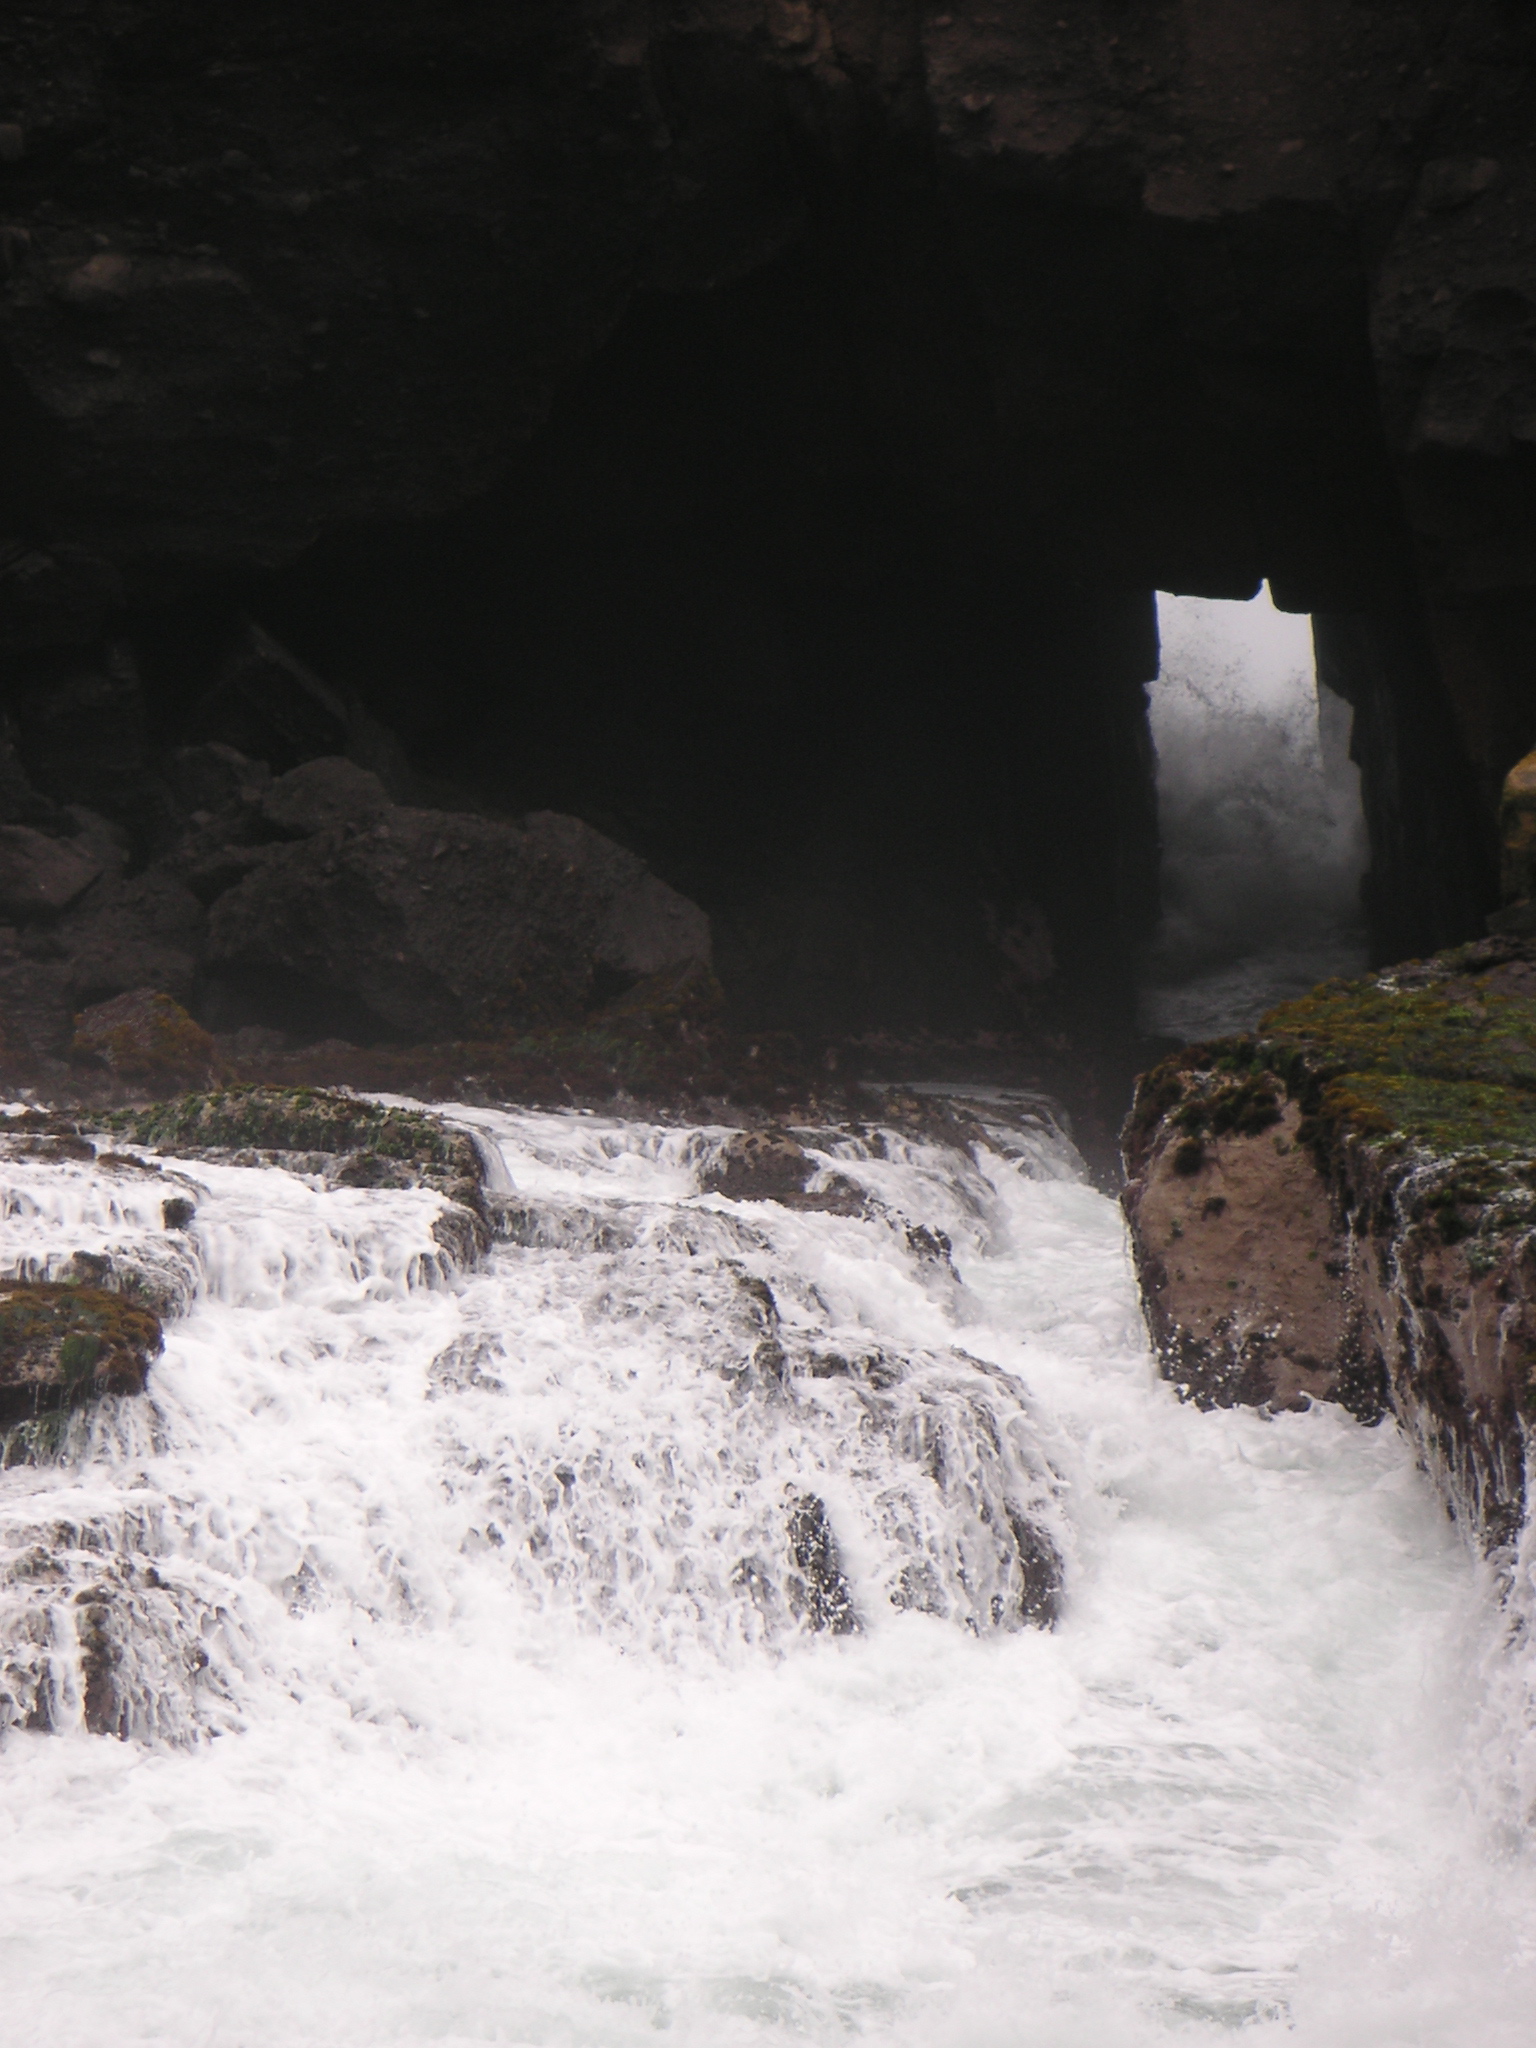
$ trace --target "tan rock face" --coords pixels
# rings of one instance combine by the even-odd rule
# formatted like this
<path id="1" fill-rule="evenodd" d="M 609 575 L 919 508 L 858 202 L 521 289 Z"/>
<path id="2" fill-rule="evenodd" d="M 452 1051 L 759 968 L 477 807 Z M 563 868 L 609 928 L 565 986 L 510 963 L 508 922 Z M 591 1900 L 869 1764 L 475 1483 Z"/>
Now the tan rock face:
<path id="1" fill-rule="evenodd" d="M 1130 1178 L 1124 1198 L 1151 1331 L 1166 1375 L 1199 1403 L 1295 1405 L 1307 1395 L 1337 1400 L 1367 1420 L 1390 1408 L 1455 1516 L 1501 1569 L 1510 1569 L 1528 1513 L 1527 1452 L 1536 1410 L 1536 940 L 1504 935 L 1348 983 L 1332 982 L 1268 1015 L 1258 1037 L 1189 1048 L 1142 1077 L 1123 1141 Z"/>
<path id="2" fill-rule="evenodd" d="M 170 995 L 143 987 L 88 1008 L 77 1019 L 71 1057 L 82 1062 L 97 1062 L 119 1078 L 157 1084 L 207 1078 L 215 1062 L 214 1041 Z"/>
<path id="3" fill-rule="evenodd" d="M 1500 830 L 1502 846 L 1501 891 L 1505 905 L 1528 905 L 1536 895 L 1536 749 L 1512 766 L 1504 781 L 1500 814 Z"/>
<path id="4" fill-rule="evenodd" d="M 1251 1402 L 1285 1408 L 1303 1405 L 1305 1397 L 1339 1398 L 1341 1374 L 1355 1355 L 1356 1313 L 1325 1184 L 1296 1136 L 1301 1112 L 1291 1102 L 1273 1128 L 1194 1141 L 1171 1122 L 1123 1198 L 1133 1226 L 1146 1307 L 1166 1373 L 1203 1406 Z"/>

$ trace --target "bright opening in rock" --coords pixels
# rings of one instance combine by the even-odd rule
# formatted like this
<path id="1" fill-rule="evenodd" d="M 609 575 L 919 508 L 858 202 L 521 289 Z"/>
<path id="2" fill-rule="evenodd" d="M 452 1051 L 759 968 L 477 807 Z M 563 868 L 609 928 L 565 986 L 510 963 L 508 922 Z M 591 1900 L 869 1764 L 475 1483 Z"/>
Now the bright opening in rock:
<path id="1" fill-rule="evenodd" d="M 1331 975 L 1361 973 L 1367 962 L 1360 884 L 1369 860 L 1358 770 L 1349 758 L 1350 706 L 1316 679 L 1310 620 L 1276 609 L 1267 587 L 1250 603 L 1159 593 L 1160 673 L 1150 692 L 1162 851 L 1163 920 L 1145 961 L 1140 1006 L 1142 1028 L 1152 1034 L 1193 1041 L 1253 1026 L 1265 1009 Z"/>

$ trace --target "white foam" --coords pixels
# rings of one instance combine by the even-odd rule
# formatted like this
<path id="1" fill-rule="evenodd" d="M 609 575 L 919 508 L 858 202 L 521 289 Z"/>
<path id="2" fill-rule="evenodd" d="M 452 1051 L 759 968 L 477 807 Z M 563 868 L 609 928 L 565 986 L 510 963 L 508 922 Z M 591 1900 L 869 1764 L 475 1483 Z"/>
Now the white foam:
<path id="1" fill-rule="evenodd" d="M 43 1531 L 63 1578 L 14 1578 L 8 1627 L 44 1618 L 62 1736 L 13 1729 L 0 1749 L 5 2040 L 54 2048 L 361 2048 L 392 2043 L 707 2044 L 863 2039 L 931 2048 L 1129 2048 L 1240 2027 L 1255 2041 L 1512 2048 L 1530 2038 L 1532 1885 L 1518 1803 L 1524 1680 L 1472 1563 L 1397 1436 L 1325 1410 L 1274 1419 L 1181 1409 L 1148 1361 L 1117 1213 L 1015 1107 L 992 1105 L 995 1141 L 966 1158 L 926 1144 L 841 1142 L 826 1159 L 879 1205 L 864 1219 L 698 1196 L 694 1171 L 722 1137 L 591 1117 L 462 1111 L 503 1156 L 510 1241 L 473 1274 L 446 1269 L 428 1193 L 320 1189 L 286 1173 L 194 1162 L 196 1287 L 143 1401 L 111 1404 L 65 1464 L 0 1477 L 0 1544 L 17 1556 Z M 79 1167 L 5 1167 L 32 1206 L 0 1224 L 32 1258 L 158 1242 L 154 1184 L 108 1197 Z M 1023 1494 L 1068 1555 L 1067 1606 L 1055 1633 L 991 1625 L 975 1579 L 980 1508 Z M 806 1634 L 786 1603 L 785 1499 L 823 1497 L 862 1632 Z M 127 1741 L 79 1733 L 78 1588 L 115 1618 L 146 1732 Z M 893 1575 L 918 1552 L 936 1562 L 945 1615 L 893 1608 Z M 881 1356 L 895 1378 L 809 1377 L 810 1355 Z M 755 1543 L 771 1587 L 744 1593 L 733 1569 Z M 955 1467 L 945 1492 L 932 1477 L 936 1442 Z"/>

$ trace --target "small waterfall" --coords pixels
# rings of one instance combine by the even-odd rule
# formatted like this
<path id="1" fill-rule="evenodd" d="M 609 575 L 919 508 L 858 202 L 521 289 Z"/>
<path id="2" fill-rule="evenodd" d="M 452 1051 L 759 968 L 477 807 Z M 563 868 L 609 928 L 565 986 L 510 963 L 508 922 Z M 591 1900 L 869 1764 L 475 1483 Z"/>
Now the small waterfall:
<path id="1" fill-rule="evenodd" d="M 380 2041 L 626 2048 L 662 2033 L 698 2048 L 855 2038 L 906 2048 L 1136 2048 L 1231 2030 L 1296 2048 L 1374 2041 L 1516 2048 L 1536 1984 L 1523 1933 L 1536 1899 L 1519 1798 L 1522 1652 L 1401 1438 L 1326 1409 L 1280 1417 L 1183 1409 L 1151 1367 L 1115 1206 L 1090 1188 L 1049 1104 L 976 1088 L 902 1116 L 795 1134 L 817 1165 L 804 1194 L 778 1203 L 707 1193 L 730 1132 L 597 1115 L 454 1109 L 486 1159 L 490 1248 L 443 1226 L 445 1198 L 425 1188 L 337 1186 L 319 1159 L 0 1157 L 0 1272 L 108 1278 L 161 1304 L 167 1340 L 142 1396 L 107 1398 L 45 1442 L 13 1431 L 0 1484 L 0 1783 L 13 2038 L 40 2048 L 371 2048 Z"/>
<path id="2" fill-rule="evenodd" d="M 952 1341 L 962 1284 L 951 1260 L 954 1238 L 982 1249 L 1000 1225 L 988 1172 L 883 1129 L 824 1134 L 821 1173 L 845 1214 L 699 1195 L 699 1175 L 729 1134 L 482 1112 L 473 1128 L 486 1153 L 497 1244 L 487 1259 L 456 1267 L 435 1230 L 436 1195 L 327 1187 L 321 1177 L 250 1164 L 11 1161 L 1 1199 L 11 1274 L 118 1281 L 180 1320 L 146 1398 L 105 1403 L 89 1426 L 79 1418 L 57 1466 L 12 1469 L 2 1507 L 8 1625 L 0 1715 L 15 1724 L 175 1740 L 230 1723 L 275 1599 L 306 1615 L 326 1607 L 421 1621 L 451 1606 L 459 1574 L 481 1574 L 607 1638 L 668 1656 L 691 1644 L 773 1647 L 797 1632 L 856 1632 L 868 1610 L 917 1609 L 979 1632 L 1048 1624 L 1056 1617 L 1066 1533 L 1026 1386 Z M 186 1229 L 166 1232 L 163 1203 L 178 1194 L 196 1210 Z M 295 1452 L 329 1470 L 333 1486 L 301 1488 Z M 912 1183 L 925 1191 L 925 1222 L 903 1209 Z M 1040 1142 L 1029 1117 L 998 1145 Z M 1070 1148 L 1058 1138 L 1052 1171 L 1070 1171 Z"/>

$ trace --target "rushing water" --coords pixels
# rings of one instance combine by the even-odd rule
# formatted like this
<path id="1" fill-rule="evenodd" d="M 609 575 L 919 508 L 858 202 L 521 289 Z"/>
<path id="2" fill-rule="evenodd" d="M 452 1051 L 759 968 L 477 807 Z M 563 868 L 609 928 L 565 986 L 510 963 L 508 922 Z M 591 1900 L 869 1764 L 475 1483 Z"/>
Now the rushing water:
<path id="1" fill-rule="evenodd" d="M 839 1215 L 700 1195 L 697 1171 L 725 1135 L 574 1115 L 463 1111 L 494 1149 L 502 1235 L 479 1266 L 457 1271 L 432 1237 L 435 1195 L 333 1188 L 275 1168 L 176 1161 L 199 1206 L 184 1237 L 160 1228 L 164 1182 L 119 1166 L 7 1161 L 4 1261 L 45 1273 L 81 1249 L 151 1270 L 179 1315 L 145 1398 L 107 1405 L 56 1466 L 14 1466 L 0 1478 L 0 1645 L 13 1712 L 64 1732 L 12 1727 L 0 1745 L 0 2037 L 8 2048 L 346 2048 L 496 2042 L 569 2048 L 867 2041 L 927 2048 L 1121 2048 L 1226 2035 L 1319 2048 L 1527 2044 L 1536 1997 L 1536 1893 L 1519 1818 L 1523 1691 L 1487 1587 L 1397 1436 L 1325 1409 L 1275 1418 L 1181 1408 L 1149 1364 L 1118 1216 L 1034 1104 L 973 1099 L 989 1134 L 968 1152 L 882 1133 L 812 1139 L 867 1210 Z M 126 1739 L 82 1732 L 91 1626 L 117 1657 Z M 1063 1611 L 1054 1631 L 1022 1626 L 1030 1556 L 1063 1560 Z"/>

